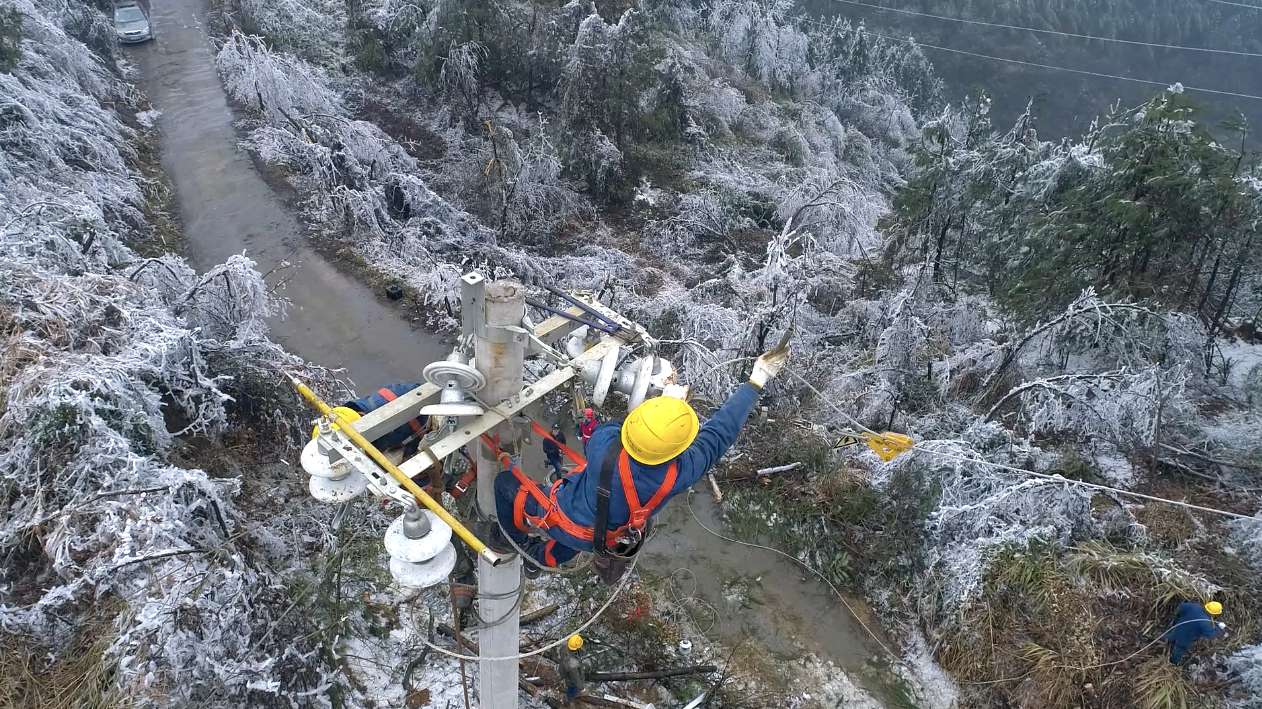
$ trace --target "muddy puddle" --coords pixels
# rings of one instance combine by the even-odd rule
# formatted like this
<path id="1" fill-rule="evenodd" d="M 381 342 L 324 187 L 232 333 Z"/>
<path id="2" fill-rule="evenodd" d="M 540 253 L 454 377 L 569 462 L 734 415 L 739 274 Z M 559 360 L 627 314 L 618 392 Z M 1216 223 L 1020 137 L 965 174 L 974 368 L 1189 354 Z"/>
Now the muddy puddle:
<path id="1" fill-rule="evenodd" d="M 158 111 L 163 166 L 172 181 L 190 261 L 197 269 L 209 268 L 234 254 L 247 253 L 264 273 L 279 269 L 268 278 L 291 303 L 286 316 L 271 321 L 273 338 L 290 350 L 318 364 L 345 369 L 361 392 L 390 381 L 415 380 L 422 365 L 442 357 L 450 347 L 438 338 L 413 327 L 377 293 L 338 270 L 309 246 L 285 196 L 272 188 L 247 153 L 239 148 L 233 115 L 215 69 L 213 49 L 205 30 L 205 9 L 200 0 L 168 0 L 153 7 L 154 42 L 121 50 L 141 69 L 140 83 Z M 719 611 L 709 636 L 733 644 L 749 636 L 775 656 L 794 659 L 810 652 L 834 662 L 862 686 L 881 696 L 883 684 L 869 679 L 868 661 L 880 651 L 822 583 L 805 579 L 803 571 L 770 553 L 732 545 L 712 537 L 695 524 L 682 497 L 671 504 L 644 565 L 650 573 L 667 577 L 677 568 L 689 569 L 696 580 L 692 593 Z M 693 504 L 708 527 L 727 532 L 708 494 L 694 495 Z"/>
<path id="2" fill-rule="evenodd" d="M 715 537 L 697 523 L 730 538 L 739 538 L 726 524 L 717 505 L 702 482 L 690 497 L 679 495 L 656 521 L 659 530 L 643 561 L 650 573 L 665 576 L 673 593 L 699 598 L 715 610 L 698 605 L 691 612 L 693 620 L 704 628 L 712 625 L 706 635 L 730 647 L 750 638 L 779 660 L 791 661 L 809 654 L 834 663 L 859 686 L 891 706 L 900 693 L 897 680 L 888 672 L 888 656 L 828 587 L 804 569 L 770 551 L 739 545 Z M 846 600 L 873 632 L 880 632 L 862 599 L 850 597 Z"/>

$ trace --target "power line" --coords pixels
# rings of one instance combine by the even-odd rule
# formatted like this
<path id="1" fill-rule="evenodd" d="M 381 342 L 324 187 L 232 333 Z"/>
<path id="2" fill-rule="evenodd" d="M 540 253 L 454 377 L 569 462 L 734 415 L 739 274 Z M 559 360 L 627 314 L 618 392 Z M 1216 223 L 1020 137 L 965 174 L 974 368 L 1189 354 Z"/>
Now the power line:
<path id="1" fill-rule="evenodd" d="M 1106 78 L 1163 87 L 1168 87 L 1180 82 L 1166 82 L 1142 79 L 1120 75 L 1076 69 L 1027 61 L 995 56 L 946 47 L 921 43 L 914 40 L 903 39 L 904 42 L 914 42 L 922 47 L 996 61 L 1101 78 Z M 1262 96 L 1258 95 L 1199 87 L 1182 85 L 1183 90 L 1257 100 L 1262 100 Z M 898 38 L 876 35 L 897 40 Z"/>
<path id="2" fill-rule="evenodd" d="M 995 61 L 1095 77 L 1112 79 L 1154 86 L 1169 87 L 1177 83 L 1149 80 L 1113 74 L 1064 67 L 996 56 L 924 43 L 909 37 L 899 37 L 881 34 L 864 28 L 864 33 L 894 41 L 914 44 L 921 47 Z M 1219 95 L 1258 100 L 1262 100 L 1262 96 L 1258 95 L 1184 85 L 1180 84 L 1184 90 Z M 830 29 L 835 28 L 832 24 L 822 21 L 799 17 L 797 20 Z"/>
<path id="3" fill-rule="evenodd" d="M 1072 485 L 1181 507 L 1231 518 L 1255 521 L 1259 521 L 1259 517 L 1246 515 L 1225 510 L 1198 505 L 1182 501 L 1158 497 L 1115 487 L 1107 486 L 1026 469 L 924 447 L 922 443 L 918 443 L 910 450 L 913 454 L 917 452 L 948 459 L 976 464 L 1047 480 L 1054 483 Z M 790 368 L 785 369 L 814 393 L 819 399 L 860 430 L 878 437 L 882 435 L 868 427 L 853 417 L 832 400 L 828 398 L 804 377 Z"/>
<path id="4" fill-rule="evenodd" d="M 1111 42 L 1139 46 L 1251 57 L 1262 57 L 1262 53 L 1148 42 L 1060 31 L 1050 29 L 1029 27 L 947 16 L 891 7 L 854 0 L 832 0 L 835 2 L 906 15 L 981 26 L 1046 34 L 1097 41 Z M 1211 0 L 1215 2 L 1223 2 L 1226 0 Z"/>
<path id="5" fill-rule="evenodd" d="M 1226 5 L 1249 8 L 1256 10 L 1262 10 L 1262 6 L 1233 2 L 1226 0 L 1207 0 L 1210 2 Z"/>

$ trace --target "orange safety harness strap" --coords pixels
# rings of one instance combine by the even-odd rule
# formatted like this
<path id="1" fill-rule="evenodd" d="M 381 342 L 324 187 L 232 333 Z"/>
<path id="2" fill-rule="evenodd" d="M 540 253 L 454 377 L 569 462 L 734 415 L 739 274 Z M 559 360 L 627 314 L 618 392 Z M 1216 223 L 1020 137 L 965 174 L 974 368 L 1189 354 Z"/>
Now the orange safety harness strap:
<path id="1" fill-rule="evenodd" d="M 513 502 L 513 520 L 519 531 L 528 532 L 530 526 L 544 531 L 555 527 L 580 540 L 591 543 L 594 539 L 593 528 L 577 524 L 565 514 L 557 500 L 557 492 L 564 480 L 556 480 L 545 494 L 536 481 L 528 477 L 519 467 L 511 464 L 507 466 L 521 486 Z M 651 517 L 672 492 L 678 475 L 677 463 L 671 462 L 661 484 L 645 505 L 640 504 L 628 453 L 623 449 L 618 460 L 619 478 L 630 513 L 628 523 L 606 533 L 606 546 L 612 546 L 631 529 L 642 531 Z M 502 460 L 508 457 L 500 451 L 497 439 L 484 434 L 481 438 L 496 457 Z M 532 498 L 545 512 L 535 517 L 524 512 L 527 498 Z M 548 435 L 536 422 L 532 422 L 532 428 L 541 435 Z M 587 463 L 579 454 L 570 451 L 582 461 Z M 568 450 L 562 445 L 562 451 Z"/>
<path id="2" fill-rule="evenodd" d="M 641 505 L 631 469 L 629 455 L 624 449 L 618 459 L 618 471 L 630 513 L 628 526 L 638 530 L 643 530 L 651 516 L 659 506 L 663 504 L 674 487 L 677 477 L 677 465 L 673 461 L 668 467 L 661 484 L 649 501 L 646 505 Z"/>
<path id="3" fill-rule="evenodd" d="M 423 426 L 417 418 L 413 418 L 407 421 L 416 436 L 423 436 L 425 432 Z M 398 395 L 388 388 L 383 387 L 379 389 L 377 393 L 384 398 L 387 402 L 391 402 L 397 399 Z"/>
<path id="4" fill-rule="evenodd" d="M 470 463 L 469 467 L 462 477 L 458 480 L 449 492 L 453 498 L 458 499 L 469 490 L 475 481 L 477 476 L 477 469 L 475 463 Z"/>

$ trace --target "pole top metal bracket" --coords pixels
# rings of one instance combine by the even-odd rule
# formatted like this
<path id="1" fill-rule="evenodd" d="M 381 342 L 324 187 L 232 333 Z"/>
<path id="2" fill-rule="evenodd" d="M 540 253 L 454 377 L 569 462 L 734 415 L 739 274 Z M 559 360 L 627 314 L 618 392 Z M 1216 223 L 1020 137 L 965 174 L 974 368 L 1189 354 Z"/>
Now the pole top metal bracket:
<path id="1" fill-rule="evenodd" d="M 461 276 L 461 302 L 462 334 L 480 337 L 485 335 L 484 330 L 484 304 L 486 280 L 480 273 L 471 272 Z"/>

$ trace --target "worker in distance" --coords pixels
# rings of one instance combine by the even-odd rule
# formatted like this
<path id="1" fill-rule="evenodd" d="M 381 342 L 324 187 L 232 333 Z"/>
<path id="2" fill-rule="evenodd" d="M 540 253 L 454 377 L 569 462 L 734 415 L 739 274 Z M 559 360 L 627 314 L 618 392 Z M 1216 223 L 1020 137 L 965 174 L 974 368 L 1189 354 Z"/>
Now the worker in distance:
<path id="1" fill-rule="evenodd" d="M 607 584 L 617 580 L 644 540 L 651 520 L 673 497 L 689 489 L 718 462 L 735 441 L 766 384 L 781 372 L 789 356 L 786 337 L 779 345 L 756 360 L 749 382 L 740 386 L 703 426 L 687 401 L 665 396 L 649 399 L 631 411 L 623 422 L 606 422 L 595 428 L 586 444 L 587 466 L 556 482 L 546 491 L 520 471 L 506 456 L 501 456 L 502 470 L 494 481 L 499 529 L 512 543 L 498 535 L 491 545 L 509 553 L 515 548 L 525 553 L 535 566 L 556 567 L 582 552 L 593 552 L 596 571 Z M 546 539 L 530 537 L 533 531 L 547 535 Z M 538 572 L 528 562 L 527 573 Z"/>
<path id="2" fill-rule="evenodd" d="M 1200 639 L 1212 639 L 1225 634 L 1227 625 L 1217 620 L 1223 612 L 1223 605 L 1217 601 L 1212 601 L 1202 604 L 1196 601 L 1183 601 L 1179 606 L 1173 623 L 1165 635 L 1170 647 L 1170 660 L 1172 664 L 1180 665 L 1193 645 Z"/>

